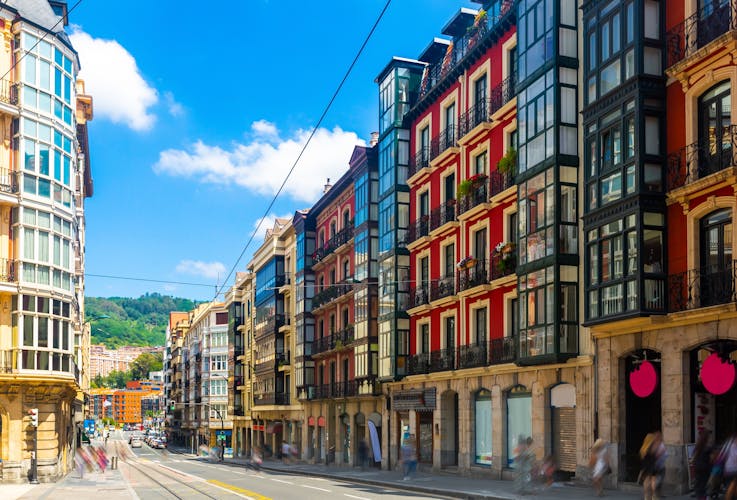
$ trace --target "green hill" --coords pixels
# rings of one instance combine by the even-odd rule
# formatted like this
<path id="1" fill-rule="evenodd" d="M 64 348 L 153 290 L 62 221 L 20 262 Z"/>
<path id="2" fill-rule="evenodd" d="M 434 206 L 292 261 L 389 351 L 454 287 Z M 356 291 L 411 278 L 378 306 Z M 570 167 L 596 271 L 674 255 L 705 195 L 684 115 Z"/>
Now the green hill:
<path id="1" fill-rule="evenodd" d="M 92 339 L 93 344 L 104 344 L 109 348 L 116 348 L 122 346 L 159 346 L 165 344 L 165 333 L 171 311 L 189 311 L 195 307 L 197 303 L 189 299 L 179 298 L 152 293 L 144 295 L 138 298 L 114 297 L 105 298 L 93 297 L 85 297 L 85 309 L 86 319 L 90 320 Z M 108 318 L 96 319 L 103 316 Z"/>

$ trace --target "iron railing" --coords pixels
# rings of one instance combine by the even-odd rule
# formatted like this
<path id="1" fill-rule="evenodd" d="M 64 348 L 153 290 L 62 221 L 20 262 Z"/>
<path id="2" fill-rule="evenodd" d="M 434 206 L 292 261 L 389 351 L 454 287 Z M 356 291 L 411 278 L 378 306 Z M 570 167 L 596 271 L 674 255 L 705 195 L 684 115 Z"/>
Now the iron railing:
<path id="1" fill-rule="evenodd" d="M 341 348 L 347 346 L 352 343 L 355 339 L 354 327 L 350 325 L 337 332 L 316 339 L 313 344 L 313 355 Z"/>
<path id="2" fill-rule="evenodd" d="M 460 116 L 459 131 L 460 137 L 463 137 L 481 124 L 491 121 L 490 116 L 490 99 L 482 99 Z"/>
<path id="3" fill-rule="evenodd" d="M 447 223 L 452 222 L 456 220 L 456 199 L 452 199 L 446 201 L 439 206 L 433 209 L 430 214 L 430 225 L 429 230 L 431 231 L 440 227 Z"/>
<path id="4" fill-rule="evenodd" d="M 254 337 L 256 340 L 262 337 L 276 332 L 279 328 L 285 324 L 285 318 L 284 314 L 275 314 L 270 318 L 263 323 L 259 325 L 254 328 Z"/>
<path id="5" fill-rule="evenodd" d="M 259 394 L 254 397 L 254 405 L 260 406 L 265 405 L 290 405 L 290 393 L 276 393 L 274 394 Z"/>
<path id="6" fill-rule="evenodd" d="M 343 245 L 349 242 L 353 238 L 354 230 L 353 222 L 351 221 L 350 225 L 344 228 L 338 232 L 332 237 L 320 248 L 315 251 L 312 258 L 317 262 L 322 260 Z"/>
<path id="7" fill-rule="evenodd" d="M 19 87 L 19 83 L 11 83 L 9 79 L 0 80 L 0 101 L 1 101 L 7 104 L 16 105 L 18 104 Z"/>
<path id="8" fill-rule="evenodd" d="M 477 26 L 472 26 L 465 35 L 454 40 L 452 45 L 441 60 L 426 69 L 422 79 L 420 90 L 420 99 L 426 95 L 455 69 L 470 51 L 494 31 L 494 29 L 508 17 L 514 15 L 514 0 L 501 0 L 496 2 L 492 2 L 488 9 L 485 21 Z"/>
<path id="9" fill-rule="evenodd" d="M 483 203 L 488 202 L 489 196 L 489 180 L 488 176 L 482 174 L 473 179 L 469 179 L 463 182 L 471 182 L 470 191 L 464 195 L 460 197 L 458 205 L 458 213 L 459 215 Z"/>
<path id="10" fill-rule="evenodd" d="M 430 300 L 437 300 L 446 297 L 451 296 L 455 294 L 455 276 L 452 275 L 433 280 L 430 287 Z"/>
<path id="11" fill-rule="evenodd" d="M 323 384 L 316 386 L 314 399 L 323 399 L 349 397 L 358 395 L 358 381 L 354 380 L 348 380 L 350 381 L 338 382 L 330 384 Z"/>
<path id="12" fill-rule="evenodd" d="M 434 159 L 449 148 L 458 145 L 459 131 L 459 127 L 455 125 L 449 125 L 439 135 L 431 140 L 430 149 L 430 160 Z"/>
<path id="13" fill-rule="evenodd" d="M 424 168 L 429 168 L 430 154 L 430 150 L 429 146 L 424 148 L 420 148 L 415 154 L 410 157 L 409 166 L 409 172 L 408 176 L 411 177 L 412 176 Z"/>
<path id="14" fill-rule="evenodd" d="M 344 282 L 329 286 L 316 293 L 312 300 L 312 306 L 314 310 L 330 302 L 351 292 L 353 289 L 352 283 Z"/>
<path id="15" fill-rule="evenodd" d="M 0 192 L 12 194 L 17 194 L 19 191 L 18 174 L 19 173 L 6 168 L 0 168 Z"/>
<path id="16" fill-rule="evenodd" d="M 476 260 L 457 271 L 456 280 L 459 291 L 467 290 L 477 286 L 489 283 L 488 262 L 486 259 L 476 259 Z"/>
<path id="17" fill-rule="evenodd" d="M 410 224 L 407 230 L 405 241 L 408 244 L 418 239 L 429 235 L 430 229 L 430 215 L 422 215 Z"/>
<path id="18" fill-rule="evenodd" d="M 18 265 L 16 260 L 4 259 L 0 259 L 0 282 L 11 283 L 17 282 L 17 269 Z"/>
<path id="19" fill-rule="evenodd" d="M 516 75 L 512 74 L 503 80 L 495 87 L 490 91 L 490 102 L 489 104 L 490 108 L 489 112 L 490 116 L 495 113 L 516 96 Z"/>
<path id="20" fill-rule="evenodd" d="M 411 287 L 409 291 L 410 295 L 410 307 L 417 307 L 422 305 L 429 304 L 430 299 L 429 288 L 429 283 L 427 282 L 419 286 Z"/>
<path id="21" fill-rule="evenodd" d="M 735 286 L 737 275 L 737 261 L 730 261 L 720 266 L 709 266 L 691 270 L 668 276 L 668 312 L 675 312 L 722 304 L 737 302 L 737 297 Z"/>
<path id="22" fill-rule="evenodd" d="M 693 143 L 668 156 L 666 188 L 670 191 L 727 168 L 737 166 L 737 125 L 730 125 L 722 128 L 722 134 L 713 141 Z"/>
<path id="23" fill-rule="evenodd" d="M 496 170 L 489 175 L 489 198 L 505 191 L 515 185 L 513 172 L 500 172 Z"/>
<path id="24" fill-rule="evenodd" d="M 469 345 L 461 346 L 459 350 L 459 368 L 467 368 L 513 362 L 516 358 L 516 343 L 514 337 L 504 337 L 490 340 Z"/>
<path id="25" fill-rule="evenodd" d="M 708 2 L 695 13 L 669 30 L 666 35 L 667 57 L 667 67 L 672 66 L 728 31 L 737 29 L 737 2 L 733 0 L 717 0 Z"/>
<path id="26" fill-rule="evenodd" d="M 497 252 L 492 252 L 490 266 L 491 281 L 509 275 L 514 274 L 517 264 L 517 255 L 515 249 L 507 253 Z"/>
<path id="27" fill-rule="evenodd" d="M 422 353 L 413 355 L 408 357 L 408 361 L 407 372 L 409 375 L 430 373 L 453 370 L 457 367 L 457 363 L 456 359 L 457 351 L 454 347 L 449 349 L 445 349 L 433 351 L 429 353 Z"/>

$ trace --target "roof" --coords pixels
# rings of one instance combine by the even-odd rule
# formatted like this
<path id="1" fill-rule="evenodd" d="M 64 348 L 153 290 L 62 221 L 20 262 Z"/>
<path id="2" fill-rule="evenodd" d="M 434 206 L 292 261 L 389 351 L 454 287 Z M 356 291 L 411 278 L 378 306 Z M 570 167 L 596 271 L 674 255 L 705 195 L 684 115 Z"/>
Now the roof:
<path id="1" fill-rule="evenodd" d="M 419 67 L 420 69 L 425 67 L 426 63 L 412 59 L 394 56 L 391 60 L 382 70 L 376 78 L 374 83 L 381 83 L 381 82 L 389 71 L 395 67 L 399 66 L 402 67 Z"/>
<path id="2" fill-rule="evenodd" d="M 55 33 L 62 32 L 64 28 L 63 23 L 59 22 L 61 18 L 55 14 L 48 0 L 5 0 L 7 5 L 17 10 L 21 17 L 46 29 Z"/>
<path id="3" fill-rule="evenodd" d="M 442 34 L 454 37 L 458 37 L 464 34 L 469 26 L 473 24 L 475 16 L 478 14 L 478 10 L 466 8 L 461 8 L 445 26 L 441 32 Z"/>
<path id="4" fill-rule="evenodd" d="M 451 41 L 443 38 L 435 37 L 431 43 L 425 48 L 418 58 L 421 61 L 433 64 L 442 58 L 446 54 L 447 48 L 450 45 Z"/>

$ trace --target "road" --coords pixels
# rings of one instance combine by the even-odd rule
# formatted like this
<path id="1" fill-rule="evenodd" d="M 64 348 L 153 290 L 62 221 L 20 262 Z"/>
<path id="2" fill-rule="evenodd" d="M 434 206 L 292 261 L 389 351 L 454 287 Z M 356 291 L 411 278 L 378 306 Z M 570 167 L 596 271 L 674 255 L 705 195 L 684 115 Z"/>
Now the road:
<path id="1" fill-rule="evenodd" d="M 175 498 L 209 498 L 220 499 L 249 498 L 261 500 L 298 498 L 302 500 L 348 499 L 367 500 L 391 500 L 409 497 L 417 499 L 437 498 L 418 493 L 389 488 L 358 484 L 337 480 L 277 472 L 247 470 L 242 466 L 232 464 L 212 463 L 209 460 L 152 448 L 144 443 L 142 448 L 129 449 L 127 433 L 116 431 L 111 437 L 108 446 L 109 453 L 119 455 L 119 467 L 126 481 L 142 500 L 151 500 Z"/>

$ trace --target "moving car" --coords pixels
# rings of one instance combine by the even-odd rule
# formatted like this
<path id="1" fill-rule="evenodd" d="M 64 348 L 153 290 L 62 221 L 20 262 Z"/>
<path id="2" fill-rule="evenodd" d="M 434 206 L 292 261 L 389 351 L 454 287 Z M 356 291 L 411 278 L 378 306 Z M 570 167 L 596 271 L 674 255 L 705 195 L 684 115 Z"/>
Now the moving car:
<path id="1" fill-rule="evenodd" d="M 129 441 L 131 448 L 141 448 L 142 446 L 142 440 L 140 436 L 132 436 Z"/>

